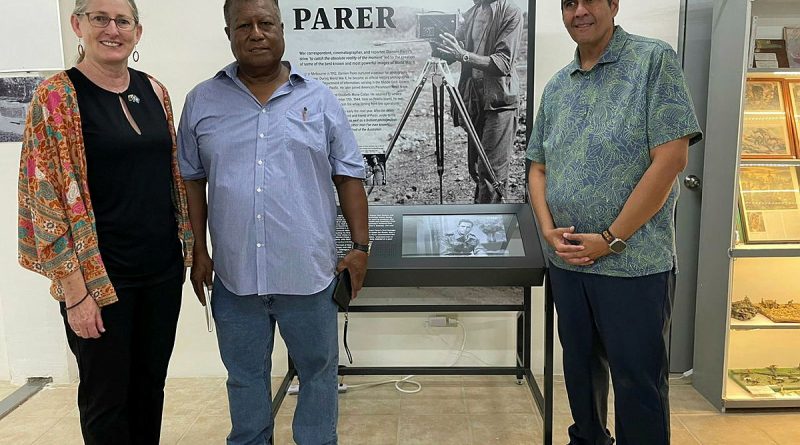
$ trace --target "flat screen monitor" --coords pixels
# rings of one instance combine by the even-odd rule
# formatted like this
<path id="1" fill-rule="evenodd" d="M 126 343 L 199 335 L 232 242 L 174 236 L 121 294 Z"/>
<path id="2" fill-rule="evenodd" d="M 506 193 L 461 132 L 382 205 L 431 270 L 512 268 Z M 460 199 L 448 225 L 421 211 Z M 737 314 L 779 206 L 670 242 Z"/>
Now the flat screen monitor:
<path id="1" fill-rule="evenodd" d="M 402 216 L 402 258 L 425 257 L 525 257 L 525 252 L 516 213 L 507 214 L 462 214 L 455 215 L 433 214 L 415 214 Z"/>

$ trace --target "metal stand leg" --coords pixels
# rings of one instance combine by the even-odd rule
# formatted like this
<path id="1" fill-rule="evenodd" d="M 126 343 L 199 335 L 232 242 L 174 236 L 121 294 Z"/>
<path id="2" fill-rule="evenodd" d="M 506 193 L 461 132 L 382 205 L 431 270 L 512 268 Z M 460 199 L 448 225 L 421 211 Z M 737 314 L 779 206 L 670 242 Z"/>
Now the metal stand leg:
<path id="1" fill-rule="evenodd" d="M 551 445 L 553 436 L 553 385 L 554 327 L 554 316 L 555 310 L 550 278 L 548 269 L 545 276 L 545 346 L 544 379 L 544 406 L 543 421 L 544 445 Z"/>
<path id="2" fill-rule="evenodd" d="M 531 291 L 530 287 L 525 287 L 523 296 L 525 309 L 524 313 L 523 336 L 522 338 L 523 342 L 523 368 L 526 370 L 530 370 L 532 365 L 531 361 L 532 315 Z"/>

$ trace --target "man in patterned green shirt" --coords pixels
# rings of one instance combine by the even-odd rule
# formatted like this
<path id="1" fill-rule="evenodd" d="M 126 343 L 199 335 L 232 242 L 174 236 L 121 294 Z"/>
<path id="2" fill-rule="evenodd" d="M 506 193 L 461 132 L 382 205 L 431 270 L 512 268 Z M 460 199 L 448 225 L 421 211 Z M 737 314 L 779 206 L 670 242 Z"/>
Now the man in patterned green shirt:
<path id="1" fill-rule="evenodd" d="M 530 197 L 549 253 L 551 285 L 559 318 L 558 329 L 564 352 L 564 372 L 574 423 L 569 429 L 570 445 L 614 443 L 606 427 L 609 368 L 615 390 L 616 434 L 619 445 L 669 445 L 668 360 L 665 337 L 670 321 L 676 264 L 674 218 L 678 190 L 677 177 L 687 164 L 688 146 L 700 140 L 702 136 L 677 55 L 666 42 L 632 35 L 614 24 L 620 0 L 561 0 L 563 23 L 578 46 L 574 61 L 558 72 L 545 87 L 527 153 L 532 163 L 529 175 Z"/>

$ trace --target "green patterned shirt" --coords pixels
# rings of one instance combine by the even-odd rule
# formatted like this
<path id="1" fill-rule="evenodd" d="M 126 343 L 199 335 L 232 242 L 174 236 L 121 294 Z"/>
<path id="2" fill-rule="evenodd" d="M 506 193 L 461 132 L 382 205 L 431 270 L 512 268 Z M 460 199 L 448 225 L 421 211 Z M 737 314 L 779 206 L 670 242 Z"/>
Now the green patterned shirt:
<path id="1" fill-rule="evenodd" d="M 607 49 L 592 70 L 582 71 L 577 50 L 574 61 L 558 72 L 545 87 L 526 155 L 532 162 L 546 164 L 546 199 L 557 228 L 575 226 L 577 233 L 599 233 L 608 228 L 617 217 L 635 187 L 651 164 L 650 150 L 671 141 L 691 135 L 690 144 L 698 142 L 702 136 L 677 54 L 667 43 L 626 33 L 621 27 L 617 26 Z M 676 269 L 674 214 L 679 191 L 677 180 L 664 206 L 628 240 L 628 249 L 620 255 L 608 254 L 587 267 L 567 265 L 547 246 L 549 259 L 557 267 L 575 271 L 622 277 L 637 277 Z"/>

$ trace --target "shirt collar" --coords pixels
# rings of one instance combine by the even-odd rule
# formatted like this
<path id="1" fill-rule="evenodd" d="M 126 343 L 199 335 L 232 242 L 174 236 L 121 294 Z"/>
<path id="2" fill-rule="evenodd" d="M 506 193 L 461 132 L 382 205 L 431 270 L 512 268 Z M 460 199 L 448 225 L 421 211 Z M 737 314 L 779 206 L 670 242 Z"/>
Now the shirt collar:
<path id="1" fill-rule="evenodd" d="M 281 62 L 290 69 L 289 83 L 293 86 L 300 82 L 305 82 L 308 78 L 307 76 L 288 61 Z M 221 78 L 222 76 L 226 76 L 234 80 L 237 80 L 238 62 L 235 61 L 226 66 L 215 75 L 215 78 Z"/>
<path id="2" fill-rule="evenodd" d="M 615 26 L 613 36 L 605 50 L 598 61 L 596 66 L 602 64 L 618 62 L 623 48 L 628 39 L 629 35 L 622 27 L 617 25 Z M 569 70 L 570 74 L 574 74 L 577 71 L 582 71 L 579 50 L 576 48 L 573 61 L 569 66 Z"/>

